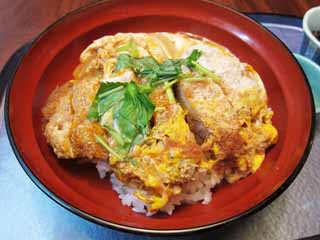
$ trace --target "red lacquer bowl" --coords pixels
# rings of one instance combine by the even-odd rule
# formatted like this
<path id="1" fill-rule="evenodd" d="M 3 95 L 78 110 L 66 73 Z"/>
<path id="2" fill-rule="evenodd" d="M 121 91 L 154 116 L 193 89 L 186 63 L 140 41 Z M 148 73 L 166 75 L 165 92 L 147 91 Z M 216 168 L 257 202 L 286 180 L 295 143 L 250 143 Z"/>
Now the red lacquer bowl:
<path id="1" fill-rule="evenodd" d="M 78 10 L 60 19 L 39 36 L 21 62 L 7 92 L 6 105 L 6 125 L 13 149 L 22 167 L 39 188 L 64 207 L 85 218 L 103 225 L 139 232 L 160 233 L 182 233 L 211 228 L 246 216 L 266 206 L 286 189 L 301 169 L 308 155 L 312 142 L 314 119 L 314 106 L 309 87 L 303 72 L 289 51 L 274 36 L 259 25 L 246 17 L 230 9 L 205 1 L 194 1 L 164 0 L 158 1 L 144 0 L 117 0 L 97 3 Z M 41 109 L 50 93 L 59 85 L 71 79 L 73 69 L 77 66 L 80 53 L 94 40 L 105 35 L 121 32 L 154 32 L 156 31 L 176 32 L 181 31 L 194 33 L 206 37 L 227 47 L 243 61 L 252 65 L 262 77 L 269 97 L 269 104 L 275 112 L 273 121 L 279 132 L 279 142 L 269 151 L 261 168 L 254 174 L 234 184 L 221 186 L 214 193 L 212 202 L 208 205 L 197 204 L 178 207 L 172 216 L 160 215 L 149 217 L 135 213 L 129 208 L 121 205 L 117 195 L 111 188 L 109 180 L 100 180 L 94 167 L 77 165 L 72 161 L 59 161 L 46 143 L 41 126 Z"/>

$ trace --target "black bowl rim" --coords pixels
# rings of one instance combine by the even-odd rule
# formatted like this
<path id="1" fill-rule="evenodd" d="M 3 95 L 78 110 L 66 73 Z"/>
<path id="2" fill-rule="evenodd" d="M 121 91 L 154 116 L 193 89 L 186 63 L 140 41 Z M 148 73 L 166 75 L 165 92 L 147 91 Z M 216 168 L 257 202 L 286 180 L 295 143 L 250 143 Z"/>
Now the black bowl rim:
<path id="1" fill-rule="evenodd" d="M 60 17 L 46 28 L 36 37 L 31 46 L 20 59 L 15 70 L 13 77 L 9 80 L 5 97 L 4 113 L 5 117 L 5 124 L 10 144 L 19 163 L 27 175 L 38 188 L 50 198 L 66 209 L 79 216 L 94 223 L 104 226 L 133 233 L 137 233 L 157 235 L 162 235 L 185 234 L 208 230 L 237 221 L 246 217 L 250 216 L 266 207 L 285 191 L 297 176 L 306 162 L 312 146 L 315 132 L 315 121 L 316 117 L 315 110 L 315 106 L 310 85 L 302 68 L 286 45 L 275 35 L 266 28 L 244 14 L 224 5 L 206 0 L 200 0 L 203 2 L 221 7 L 241 16 L 254 23 L 258 26 L 263 29 L 280 42 L 286 51 L 287 50 L 298 66 L 303 74 L 305 83 L 308 89 L 310 98 L 312 114 L 312 119 L 308 142 L 298 165 L 292 173 L 279 188 L 264 200 L 253 207 L 237 215 L 215 223 L 190 228 L 172 229 L 161 229 L 141 228 L 124 225 L 102 219 L 86 212 L 66 202 L 57 196 L 38 179 L 24 161 L 24 160 L 17 147 L 11 130 L 9 118 L 9 100 L 12 84 L 20 64 L 25 55 L 35 46 L 38 40 L 52 28 L 66 18 L 74 15 L 93 6 L 112 1 L 113 0 L 102 0 L 78 8 Z"/>

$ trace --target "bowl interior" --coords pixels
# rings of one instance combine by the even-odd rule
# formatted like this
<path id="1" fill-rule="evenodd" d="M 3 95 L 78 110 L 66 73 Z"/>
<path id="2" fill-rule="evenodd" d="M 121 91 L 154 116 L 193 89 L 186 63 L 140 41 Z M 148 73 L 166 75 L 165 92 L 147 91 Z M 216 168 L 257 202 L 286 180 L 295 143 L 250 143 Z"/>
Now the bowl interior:
<path id="1" fill-rule="evenodd" d="M 206 2 L 194 1 L 147 1 L 136 0 L 132 1 L 111 1 L 96 4 L 68 16 L 54 25 L 41 35 L 21 63 L 11 87 L 9 98 L 9 121 L 11 134 L 21 162 L 39 185 L 63 205 L 81 215 L 101 223 L 141 231 L 187 231 L 222 223 L 246 214 L 264 205 L 287 186 L 302 164 L 302 158 L 308 145 L 312 127 L 313 105 L 304 76 L 296 62 L 280 42 L 260 26 L 237 13 L 223 7 Z M 265 85 L 268 94 L 270 107 L 274 110 L 273 121 L 279 132 L 279 142 L 269 150 L 262 166 L 256 173 L 232 185 L 221 185 L 215 190 L 212 202 L 207 205 L 197 204 L 178 207 L 171 217 L 160 214 L 150 218 L 134 212 L 126 206 L 122 206 L 117 195 L 112 189 L 108 179 L 100 180 L 93 164 L 77 165 L 73 160 L 58 160 L 48 145 L 42 133 L 42 123 L 41 109 L 50 93 L 59 85 L 72 79 L 72 72 L 79 62 L 79 55 L 94 39 L 119 32 L 157 32 L 155 31 L 177 32 L 181 31 L 194 33 L 206 37 L 227 47 L 242 61 L 251 64 L 260 75 Z"/>

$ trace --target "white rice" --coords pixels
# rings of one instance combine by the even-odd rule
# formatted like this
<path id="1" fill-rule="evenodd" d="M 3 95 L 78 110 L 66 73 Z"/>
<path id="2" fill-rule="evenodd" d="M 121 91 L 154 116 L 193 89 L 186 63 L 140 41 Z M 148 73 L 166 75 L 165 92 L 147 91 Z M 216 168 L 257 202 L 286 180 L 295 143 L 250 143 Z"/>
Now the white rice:
<path id="1" fill-rule="evenodd" d="M 97 169 L 100 177 L 102 179 L 106 177 L 106 173 L 110 172 L 111 170 L 111 169 L 108 163 L 104 161 L 97 161 L 96 166 Z"/>
<path id="2" fill-rule="evenodd" d="M 170 198 L 169 202 L 162 208 L 161 207 L 160 211 L 171 215 L 176 206 L 178 206 L 184 203 L 191 204 L 202 201 L 202 204 L 209 204 L 212 199 L 212 194 L 211 190 L 221 181 L 222 177 L 217 175 L 213 170 L 209 172 L 205 170 L 201 170 L 194 175 L 194 180 L 184 185 L 181 193 Z M 113 189 L 115 191 L 119 194 L 119 198 L 120 198 L 123 205 L 131 207 L 133 211 L 146 214 L 148 217 L 156 213 L 153 212 L 148 212 L 147 209 L 148 205 L 136 197 L 135 197 L 134 193 L 137 189 L 126 186 L 120 181 L 116 177 L 113 172 L 110 177 Z M 105 178 L 107 173 L 111 172 L 110 166 L 105 162 L 97 162 L 96 167 L 99 173 L 100 178 Z"/>

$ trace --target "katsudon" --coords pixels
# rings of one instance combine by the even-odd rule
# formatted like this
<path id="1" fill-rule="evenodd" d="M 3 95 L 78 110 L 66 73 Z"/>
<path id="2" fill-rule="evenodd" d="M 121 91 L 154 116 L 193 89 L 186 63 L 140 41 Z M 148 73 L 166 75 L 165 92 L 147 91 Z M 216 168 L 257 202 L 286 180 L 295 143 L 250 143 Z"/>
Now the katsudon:
<path id="1" fill-rule="evenodd" d="M 257 171 L 265 158 L 266 150 L 277 142 L 278 133 L 272 122 L 273 110 L 267 105 L 267 94 L 259 74 L 248 64 L 242 62 L 226 48 L 205 38 L 188 33 L 160 33 L 120 33 L 103 37 L 96 40 L 81 53 L 80 62 L 74 71 L 72 80 L 56 88 L 51 94 L 42 110 L 44 122 L 43 132 L 49 144 L 60 161 L 75 160 L 75 164 L 84 159 L 95 164 L 101 178 L 109 176 L 114 190 L 118 193 L 122 203 L 136 211 L 150 216 L 158 212 L 172 213 L 176 205 L 199 203 L 208 204 L 212 198 L 212 189 L 223 180 L 231 184 Z"/>

